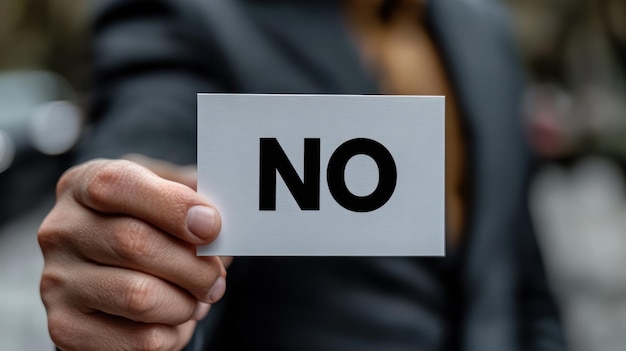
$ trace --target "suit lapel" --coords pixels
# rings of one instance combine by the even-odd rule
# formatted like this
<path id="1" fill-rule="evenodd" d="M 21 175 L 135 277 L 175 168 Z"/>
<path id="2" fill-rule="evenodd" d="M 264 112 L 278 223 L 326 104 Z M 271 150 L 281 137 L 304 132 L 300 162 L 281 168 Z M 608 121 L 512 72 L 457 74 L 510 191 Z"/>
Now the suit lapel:
<path id="1" fill-rule="evenodd" d="M 516 294 L 515 283 L 517 274 L 514 245 L 515 224 L 511 222 L 511 213 L 517 212 L 520 197 L 516 189 L 521 190 L 524 171 L 524 156 L 521 120 L 519 112 L 520 80 L 512 49 L 506 46 L 508 38 L 504 32 L 505 26 L 494 26 L 493 14 L 479 12 L 487 10 L 479 5 L 461 1 L 433 0 L 429 10 L 430 24 L 440 46 L 463 113 L 467 135 L 470 170 L 471 194 L 468 205 L 470 221 L 466 232 L 467 240 L 462 252 L 460 265 L 465 309 L 463 325 L 464 335 L 462 342 L 464 350 L 478 350 L 485 345 L 493 345 L 493 350 L 515 350 L 516 330 L 515 322 L 516 308 L 514 298 Z"/>

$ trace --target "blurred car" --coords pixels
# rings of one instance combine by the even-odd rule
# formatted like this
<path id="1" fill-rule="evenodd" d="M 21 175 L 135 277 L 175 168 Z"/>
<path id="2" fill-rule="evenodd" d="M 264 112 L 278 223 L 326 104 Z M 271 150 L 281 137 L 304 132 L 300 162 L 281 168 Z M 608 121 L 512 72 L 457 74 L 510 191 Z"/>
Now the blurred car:
<path id="1" fill-rule="evenodd" d="M 53 73 L 42 71 L 11 71 L 0 74 L 0 225 L 28 211 L 45 197 L 50 195 L 56 181 L 63 170 L 69 166 L 69 154 L 80 138 L 83 130 L 82 114 L 76 104 L 75 94 L 67 82 Z"/>

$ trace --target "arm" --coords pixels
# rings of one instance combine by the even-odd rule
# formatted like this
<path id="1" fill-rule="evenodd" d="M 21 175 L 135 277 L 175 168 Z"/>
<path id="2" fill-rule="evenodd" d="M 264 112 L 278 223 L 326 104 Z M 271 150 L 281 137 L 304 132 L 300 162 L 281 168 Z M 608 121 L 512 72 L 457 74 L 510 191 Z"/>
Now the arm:
<path id="1" fill-rule="evenodd" d="M 216 257 L 195 257 L 195 245 L 212 242 L 220 228 L 219 213 L 192 189 L 194 176 L 187 169 L 161 163 L 142 167 L 135 162 L 98 160 L 87 162 L 66 172 L 58 183 L 56 204 L 41 226 L 38 237 L 45 261 L 41 282 L 41 296 L 47 310 L 49 330 L 53 341 L 63 350 L 86 349 L 180 349 L 188 342 L 198 320 L 206 314 L 210 304 L 218 300 L 224 292 L 225 267 Z M 94 134 L 83 146 L 80 156 L 81 161 L 103 156 L 116 157 L 131 152 L 146 154 L 181 163 L 192 163 L 195 159 L 195 101 L 197 92 L 216 90 L 207 67 L 193 61 L 191 39 L 187 38 L 182 2 L 118 0 L 100 2 L 96 11 L 93 43 L 94 97 L 92 115 L 96 123 Z"/>
<path id="2" fill-rule="evenodd" d="M 223 73 L 225 65 L 211 49 L 210 36 L 196 17 L 196 11 L 187 0 L 169 1 L 108 0 L 99 2 L 94 9 L 92 52 L 93 60 L 93 97 L 90 114 L 95 123 L 94 132 L 82 149 L 79 159 L 83 161 L 98 157 L 117 157 L 132 152 L 181 164 L 195 164 L 196 146 L 196 93 L 201 92 L 213 92 L 226 90 Z"/>

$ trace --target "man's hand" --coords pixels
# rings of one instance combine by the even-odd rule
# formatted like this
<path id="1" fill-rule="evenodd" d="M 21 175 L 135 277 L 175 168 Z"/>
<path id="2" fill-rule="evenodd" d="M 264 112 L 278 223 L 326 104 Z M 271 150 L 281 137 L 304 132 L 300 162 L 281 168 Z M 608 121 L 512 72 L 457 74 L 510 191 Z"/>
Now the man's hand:
<path id="1" fill-rule="evenodd" d="M 210 243 L 217 237 L 221 223 L 218 211 L 192 189 L 195 177 L 189 168 L 179 168 L 162 162 L 134 156 L 132 161 L 97 160 L 72 168 L 63 175 L 57 184 L 57 202 L 41 226 L 37 237 L 45 259 L 40 288 L 42 300 L 47 310 L 50 336 L 57 346 L 65 350 L 178 350 L 188 343 L 198 320 L 205 316 L 210 305 L 224 295 L 226 269 L 218 257 L 196 257 L 196 245 Z"/>

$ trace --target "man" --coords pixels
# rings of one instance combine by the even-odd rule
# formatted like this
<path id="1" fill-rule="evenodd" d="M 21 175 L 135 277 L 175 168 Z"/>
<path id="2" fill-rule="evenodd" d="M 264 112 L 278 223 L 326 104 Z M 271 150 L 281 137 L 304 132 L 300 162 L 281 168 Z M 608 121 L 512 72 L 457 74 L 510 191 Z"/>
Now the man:
<path id="1" fill-rule="evenodd" d="M 112 0 L 99 3 L 94 24 L 95 133 L 82 150 L 82 160 L 136 153 L 181 164 L 195 163 L 195 102 L 197 92 L 399 94 L 446 94 L 446 175 L 448 258 L 235 258 L 229 270 L 228 293 L 204 320 L 210 305 L 224 296 L 226 269 L 231 260 L 195 256 L 194 245 L 210 243 L 218 234 L 221 221 L 218 210 L 191 189 L 196 185 L 193 170 L 135 155 L 131 161 L 100 160 L 83 163 L 64 174 L 58 185 L 58 202 L 40 228 L 39 239 L 45 259 L 41 288 L 52 338 L 61 349 L 179 349 L 185 346 L 192 350 L 252 349 L 265 350 L 563 350 L 563 342 L 556 311 L 527 218 L 523 197 L 527 158 L 517 111 L 521 86 L 513 51 L 502 22 L 482 6 L 447 0 L 425 3 L 410 1 L 247 0 L 233 1 L 167 0 L 151 1 Z"/>

